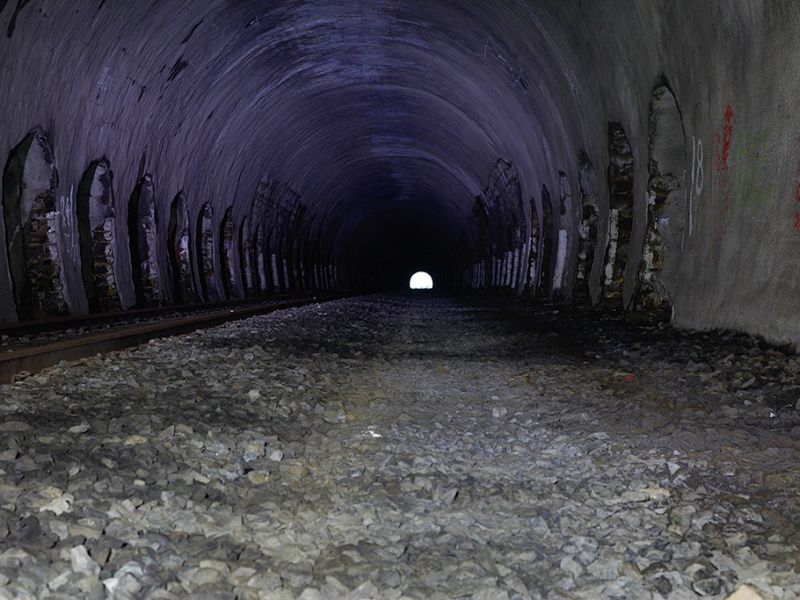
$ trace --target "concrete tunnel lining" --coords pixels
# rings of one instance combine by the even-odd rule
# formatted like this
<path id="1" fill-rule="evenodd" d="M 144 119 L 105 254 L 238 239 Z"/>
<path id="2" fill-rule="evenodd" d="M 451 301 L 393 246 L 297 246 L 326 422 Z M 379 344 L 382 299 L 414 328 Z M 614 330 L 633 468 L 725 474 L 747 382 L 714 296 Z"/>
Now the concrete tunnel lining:
<path id="1" fill-rule="evenodd" d="M 785 133 L 800 127 L 800 120 L 788 109 L 792 95 L 777 87 L 798 68 L 789 58 L 799 45 L 790 33 L 798 17 L 788 4 L 597 3 L 590 8 L 567 2 L 472 3 L 381 1 L 366 6 L 348 2 L 276 3 L 213 1 L 199 7 L 175 1 L 126 3 L 5 2 L 1 14 L 7 34 L 0 42 L 0 67 L 11 83 L 3 89 L 0 146 L 10 151 L 35 128 L 41 128 L 57 159 L 59 206 L 71 206 L 80 181 L 92 164 L 105 157 L 114 173 L 115 223 L 114 269 L 122 307 L 137 305 L 126 202 L 143 176 L 152 176 L 157 223 L 159 280 L 165 302 L 176 300 L 168 248 L 171 202 L 182 193 L 192 236 L 201 206 L 212 206 L 214 276 L 208 298 L 244 295 L 248 276 L 238 268 L 225 289 L 219 231 L 230 207 L 236 233 L 249 231 L 253 247 L 262 221 L 267 222 L 262 237 L 272 282 L 263 289 L 310 287 L 324 270 L 335 286 L 375 288 L 377 283 L 356 277 L 364 230 L 419 216 L 452 247 L 442 281 L 458 286 L 495 281 L 520 292 L 532 286 L 525 280 L 531 255 L 549 261 L 537 271 L 553 275 L 559 252 L 542 253 L 566 231 L 565 271 L 561 282 L 545 282 L 546 295 L 563 288 L 565 302 L 571 299 L 581 251 L 579 195 L 583 155 L 595 168 L 598 221 L 590 282 L 594 299 L 602 294 L 602 259 L 608 243 L 607 123 L 618 123 L 630 140 L 633 164 L 633 222 L 622 304 L 630 305 L 639 288 L 640 266 L 649 229 L 647 196 L 651 180 L 650 112 L 654 89 L 666 80 L 681 112 L 686 139 L 670 223 L 692 216 L 692 232 L 664 258 L 674 323 L 694 327 L 734 327 L 780 341 L 798 342 L 800 328 L 792 317 L 799 280 L 792 258 L 796 244 L 794 164 L 762 161 L 763 149 L 791 145 Z M 522 243 L 482 238 L 471 221 L 474 199 L 485 190 L 497 160 L 510 161 L 518 176 L 525 211 L 536 210 L 543 219 L 542 190 L 547 187 L 556 219 L 532 249 L 531 215 L 526 213 Z M 87 310 L 79 251 L 63 256 L 66 299 L 73 312 Z M 202 292 L 195 239 L 190 240 L 193 294 Z M 260 192 L 266 205 L 303 212 L 284 221 L 257 204 Z M 14 291 L 4 252 L 0 264 L 3 295 Z M 231 262 L 242 265 L 242 239 L 232 245 Z M 752 230 L 777 242 L 768 248 L 749 235 Z M 759 60 L 782 66 L 778 71 L 751 68 Z M 562 214 L 559 190 L 569 189 L 570 204 Z M 759 51 L 744 55 L 736 50 L 744 39 Z M 2 321 L 16 320 L 14 307 L 3 306 Z M 725 168 L 718 164 L 729 121 Z M 494 219 L 516 220 L 498 205 Z M 81 30 L 85 44 L 68 33 Z"/>
<path id="2" fill-rule="evenodd" d="M 282 598 L 641 598 L 710 597 L 728 600 L 800 597 L 800 319 L 800 111 L 800 12 L 794 0 L 166 0 L 0 0 L 0 153 L 5 152 L 0 219 L 0 598 L 23 597 Z M 409 293 L 410 277 L 421 270 L 433 277 L 435 292 Z"/>
<path id="3" fill-rule="evenodd" d="M 234 196 L 239 221 L 248 208 L 240 190 L 252 189 L 265 177 L 291 183 L 316 213 L 331 212 L 345 223 L 361 219 L 361 205 L 373 199 L 354 194 L 367 180 L 392 199 L 416 196 L 420 186 L 437 188 L 434 202 L 465 206 L 463 187 L 477 194 L 486 176 L 487 166 L 502 153 L 501 145 L 540 145 L 544 133 L 520 101 L 519 74 L 524 68 L 511 63 L 498 30 L 485 36 L 478 7 L 455 9 L 453 15 L 434 10 L 413 22 L 403 16 L 411 8 L 377 4 L 370 15 L 362 15 L 359 8 L 327 5 L 330 16 L 308 19 L 305 9 L 277 5 L 267 10 L 257 3 L 232 9 L 217 2 L 203 16 L 181 7 L 170 11 L 171 30 L 194 30 L 191 36 L 174 35 L 175 48 L 164 40 L 165 28 L 154 26 L 166 9 L 139 4 L 121 9 L 79 7 L 67 18 L 76 23 L 90 16 L 94 24 L 91 56 L 81 55 L 85 70 L 101 74 L 90 113 L 78 127 L 93 131 L 96 121 L 113 122 L 121 114 L 130 119 L 131 144 L 110 154 L 111 165 L 130 164 L 153 174 L 160 201 L 159 214 L 176 190 L 183 190 L 193 212 L 208 199 L 220 215 Z M 458 176 L 459 188 L 446 190 L 438 173 L 428 174 L 414 161 L 418 156 Z M 14 35 L 4 43 L 24 46 L 26 19 L 41 18 L 43 28 L 52 22 L 30 10 L 20 10 Z M 87 151 L 68 148 L 60 160 L 61 171 L 81 171 L 75 158 Z M 81 82 L 53 73 L 53 88 L 59 80 L 79 98 Z M 143 139 L 133 122 L 148 123 L 147 129 L 164 133 L 156 139 Z M 130 188 L 130 169 L 118 169 L 117 187 Z M 462 27 L 470 36 L 468 48 L 451 43 L 463 35 Z M 535 161 L 535 152 L 528 148 L 517 160 Z M 160 60 L 162 66 L 149 76 L 139 74 Z M 110 52 L 112 40 L 119 41 L 122 51 Z M 384 162 L 384 172 L 376 174 L 373 166 Z M 349 165 L 364 164 L 364 176 Z M 103 143 L 102 132 L 95 131 L 94 142 Z M 117 65 L 126 78 L 111 73 Z M 528 135 L 515 136 L 521 125 Z M 162 160 L 169 170 L 155 167 Z M 130 306 L 131 292 L 123 292 Z"/>

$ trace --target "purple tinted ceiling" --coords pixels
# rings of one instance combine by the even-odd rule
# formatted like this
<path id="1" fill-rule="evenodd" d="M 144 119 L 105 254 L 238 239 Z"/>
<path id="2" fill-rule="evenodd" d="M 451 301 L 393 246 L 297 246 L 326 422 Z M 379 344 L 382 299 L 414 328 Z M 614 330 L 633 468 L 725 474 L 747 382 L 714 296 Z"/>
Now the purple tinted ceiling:
<path id="1" fill-rule="evenodd" d="M 547 169 L 570 109 L 568 79 L 537 15 L 549 16 L 542 2 L 368 1 L 160 0 L 129 2 L 53 0 L 43 4 L 33 1 L 19 13 L 12 37 L 2 43 L 15 51 L 0 57 L 0 64 L 7 73 L 36 73 L 35 77 L 15 77 L 16 95 L 28 103 L 5 128 L 11 139 L 31 127 L 30 106 L 36 106 L 36 118 L 51 132 L 63 175 L 73 179 L 91 160 L 108 155 L 120 186 L 129 190 L 143 172 L 153 173 L 162 207 L 182 188 L 194 209 L 210 200 L 217 212 L 234 202 L 239 220 L 249 211 L 252 196 L 262 178 L 288 182 L 317 219 L 324 213 L 343 224 L 342 231 L 356 231 L 360 223 L 386 208 L 430 206 L 449 236 L 456 236 L 498 157 L 514 161 L 529 195 L 538 187 L 538 170 Z M 8 6 L 2 15 L 7 21 L 13 11 Z"/>

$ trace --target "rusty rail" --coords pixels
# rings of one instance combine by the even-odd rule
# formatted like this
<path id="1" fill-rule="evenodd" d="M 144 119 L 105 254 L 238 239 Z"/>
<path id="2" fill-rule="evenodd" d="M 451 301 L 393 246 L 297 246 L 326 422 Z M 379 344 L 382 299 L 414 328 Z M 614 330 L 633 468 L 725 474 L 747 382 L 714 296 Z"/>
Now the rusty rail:
<path id="1" fill-rule="evenodd" d="M 77 337 L 28 346 L 6 352 L 0 352 L 0 384 L 13 382 L 21 372 L 34 373 L 64 361 L 73 361 L 100 353 L 110 352 L 145 343 L 152 339 L 176 335 L 214 326 L 235 320 L 295 307 L 342 298 L 343 294 L 265 303 L 261 305 L 238 308 L 227 307 L 197 315 L 162 319 L 151 323 L 128 325 L 120 323 L 118 327 Z M 131 318 L 142 317 L 132 313 Z M 67 324 L 63 319 L 60 325 Z"/>
<path id="2" fill-rule="evenodd" d="M 256 299 L 235 300 L 216 303 L 204 303 L 184 304 L 145 308 L 141 308 L 79 316 L 54 317 L 38 320 L 22 321 L 10 324 L 0 324 L 0 335 L 8 335 L 14 337 L 22 335 L 26 336 L 39 333 L 48 333 L 83 327 L 92 327 L 107 324 L 123 323 L 138 319 L 158 318 L 162 315 L 201 312 L 205 313 L 233 308 L 254 306 L 276 301 L 320 298 L 324 296 L 312 295 L 303 296 L 277 295 L 262 300 Z"/>

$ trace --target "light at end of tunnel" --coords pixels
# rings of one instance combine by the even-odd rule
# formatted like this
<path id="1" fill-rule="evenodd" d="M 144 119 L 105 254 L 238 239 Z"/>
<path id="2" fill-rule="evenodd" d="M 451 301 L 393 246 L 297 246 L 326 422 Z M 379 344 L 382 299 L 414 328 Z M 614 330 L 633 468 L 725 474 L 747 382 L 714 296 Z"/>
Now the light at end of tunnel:
<path id="1" fill-rule="evenodd" d="M 428 273 L 420 271 L 416 273 L 411 277 L 409 285 L 410 289 L 414 290 L 427 289 L 433 289 L 433 279 Z"/>

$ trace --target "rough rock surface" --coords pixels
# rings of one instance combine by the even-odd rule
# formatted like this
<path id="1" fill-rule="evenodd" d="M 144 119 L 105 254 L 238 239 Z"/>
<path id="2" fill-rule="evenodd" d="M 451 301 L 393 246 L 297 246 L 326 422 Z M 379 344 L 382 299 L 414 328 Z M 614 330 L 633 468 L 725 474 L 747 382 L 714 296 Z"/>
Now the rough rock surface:
<path id="1" fill-rule="evenodd" d="M 494 309 L 458 300 L 376 296 L 293 309 L 55 368 L 0 390 L 0 598 L 238 598 L 242 599 L 321 598 L 723 598 L 737 591 L 781 598 L 800 598 L 800 433 L 795 405 L 799 358 L 749 339 L 727 338 L 727 352 L 712 334 L 691 335 L 539 307 L 538 313 L 509 302 Z"/>

